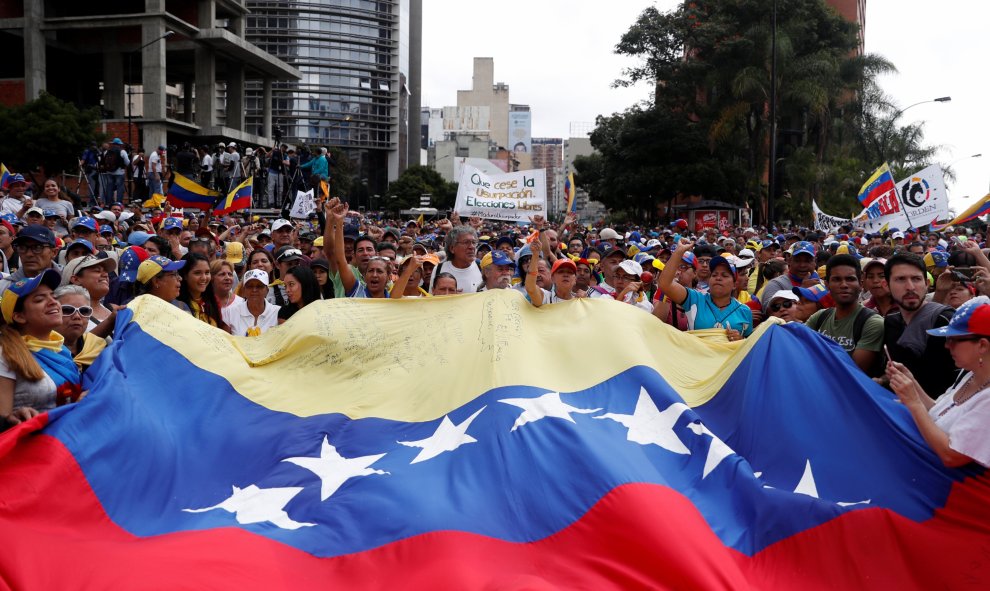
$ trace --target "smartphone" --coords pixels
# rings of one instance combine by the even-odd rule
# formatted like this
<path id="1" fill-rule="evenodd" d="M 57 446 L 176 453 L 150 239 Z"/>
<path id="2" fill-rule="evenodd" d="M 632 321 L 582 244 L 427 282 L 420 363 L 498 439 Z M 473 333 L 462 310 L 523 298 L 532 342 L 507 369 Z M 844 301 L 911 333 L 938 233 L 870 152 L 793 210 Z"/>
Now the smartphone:
<path id="1" fill-rule="evenodd" d="M 889 353 L 889 349 L 888 349 L 887 345 L 884 345 L 884 351 L 887 361 L 888 364 L 891 364 L 893 362 Z"/>
<path id="2" fill-rule="evenodd" d="M 968 279 L 972 279 L 975 272 L 975 267 L 955 267 L 953 270 Z"/>

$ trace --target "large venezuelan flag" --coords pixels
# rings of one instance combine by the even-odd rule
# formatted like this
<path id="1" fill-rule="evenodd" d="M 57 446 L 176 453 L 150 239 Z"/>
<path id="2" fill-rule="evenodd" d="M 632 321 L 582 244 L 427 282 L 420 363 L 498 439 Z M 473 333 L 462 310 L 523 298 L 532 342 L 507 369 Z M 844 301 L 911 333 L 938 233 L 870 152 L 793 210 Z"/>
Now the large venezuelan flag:
<path id="1" fill-rule="evenodd" d="M 0 585 L 18 589 L 244 588 L 449 589 L 890 589 L 987 588 L 990 582 L 990 478 L 979 469 L 946 470 L 923 442 L 903 406 L 860 374 L 845 353 L 801 325 L 766 325 L 744 343 L 707 343 L 622 304 L 589 299 L 535 309 L 513 291 L 396 302 L 337 300 L 309 305 L 284 325 L 257 338 L 229 337 L 154 297 L 138 298 L 119 316 L 116 339 L 86 375 L 89 396 L 0 435 Z"/>
<path id="2" fill-rule="evenodd" d="M 166 198 L 174 207 L 206 210 L 213 209 L 222 193 L 208 189 L 175 172 Z"/>

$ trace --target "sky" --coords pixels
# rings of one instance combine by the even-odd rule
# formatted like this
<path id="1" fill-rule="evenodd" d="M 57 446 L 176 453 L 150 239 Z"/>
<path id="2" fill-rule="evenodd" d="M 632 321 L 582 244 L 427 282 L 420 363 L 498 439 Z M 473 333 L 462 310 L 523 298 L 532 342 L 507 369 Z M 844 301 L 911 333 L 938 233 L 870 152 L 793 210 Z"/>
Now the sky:
<path id="1" fill-rule="evenodd" d="M 675 7 L 677 0 L 646 2 L 635 0 L 501 0 L 497 2 L 466 2 L 462 0 L 423 0 L 423 105 L 436 108 L 456 104 L 456 90 L 471 88 L 473 57 L 494 57 L 496 81 L 510 85 L 510 102 L 532 106 L 532 137 L 568 137 L 571 122 L 593 123 L 597 115 L 619 112 L 649 97 L 650 87 L 612 88 L 612 84 L 633 61 L 614 54 L 614 46 L 644 8 L 654 4 L 663 11 Z M 952 102 L 921 104 L 904 112 L 901 123 L 925 122 L 926 142 L 943 147 L 938 158 L 945 165 L 955 162 L 956 182 L 946 181 L 951 206 L 959 211 L 990 190 L 990 118 L 985 110 L 990 103 L 990 36 L 982 30 L 990 20 L 990 3 L 973 0 L 941 0 L 936 6 L 921 0 L 866 0 L 866 51 L 886 56 L 899 69 L 897 74 L 882 78 L 882 84 L 901 107 L 943 96 L 952 96 Z M 965 158 L 981 152 L 982 158 Z"/>

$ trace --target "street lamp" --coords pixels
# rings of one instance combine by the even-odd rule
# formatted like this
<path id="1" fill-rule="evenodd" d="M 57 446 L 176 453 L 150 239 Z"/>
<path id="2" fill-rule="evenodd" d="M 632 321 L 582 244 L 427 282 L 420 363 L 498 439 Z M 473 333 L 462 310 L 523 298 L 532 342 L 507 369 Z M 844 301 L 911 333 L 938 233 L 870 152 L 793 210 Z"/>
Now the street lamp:
<path id="1" fill-rule="evenodd" d="M 128 84 L 126 95 L 128 103 L 127 107 L 128 133 L 128 144 L 133 146 L 132 135 L 132 109 L 133 95 L 137 94 L 144 95 L 153 93 L 148 91 L 143 91 L 143 71 L 142 73 L 142 92 L 133 92 L 133 85 Z M 145 48 L 159 41 L 174 35 L 174 31 L 168 29 L 163 35 L 141 46 L 134 52 L 128 52 L 127 56 L 128 60 L 127 67 L 127 72 L 129 78 L 132 73 L 132 57 L 133 53 L 140 52 Z"/>
<path id="2" fill-rule="evenodd" d="M 892 127 L 898 118 L 906 111 L 916 106 L 933 102 L 942 103 L 946 103 L 952 100 L 950 96 L 945 96 L 932 99 L 920 101 L 898 110 L 892 117 L 885 128 L 884 132 L 881 136 L 881 158 L 884 163 L 887 159 L 887 139 Z"/>
<path id="3" fill-rule="evenodd" d="M 947 168 L 950 168 L 959 162 L 969 159 L 974 158 L 978 158 L 983 157 L 981 153 L 966 156 L 958 159 L 954 161 L 947 166 Z"/>

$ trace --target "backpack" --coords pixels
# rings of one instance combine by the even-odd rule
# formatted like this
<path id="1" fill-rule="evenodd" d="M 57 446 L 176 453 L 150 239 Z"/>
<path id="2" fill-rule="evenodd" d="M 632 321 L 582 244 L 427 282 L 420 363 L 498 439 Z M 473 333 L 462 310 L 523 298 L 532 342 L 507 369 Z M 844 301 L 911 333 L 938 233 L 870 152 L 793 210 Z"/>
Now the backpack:
<path id="1" fill-rule="evenodd" d="M 104 172 L 113 172 L 123 167 L 123 160 L 120 153 L 120 149 L 116 148 L 112 148 L 104 152 L 100 159 L 100 169 Z"/>
<path id="2" fill-rule="evenodd" d="M 875 311 L 865 307 L 861 307 L 854 320 L 853 329 L 853 339 L 856 344 L 861 338 L 865 325 L 868 319 L 877 314 Z M 817 332 L 820 326 L 833 318 L 835 314 L 835 308 L 828 308 L 825 312 L 820 315 L 814 326 L 809 323 L 806 325 Z M 879 376 L 885 362 L 885 358 L 882 354 L 877 356 L 877 360 L 872 368 L 866 373 L 871 377 Z"/>

